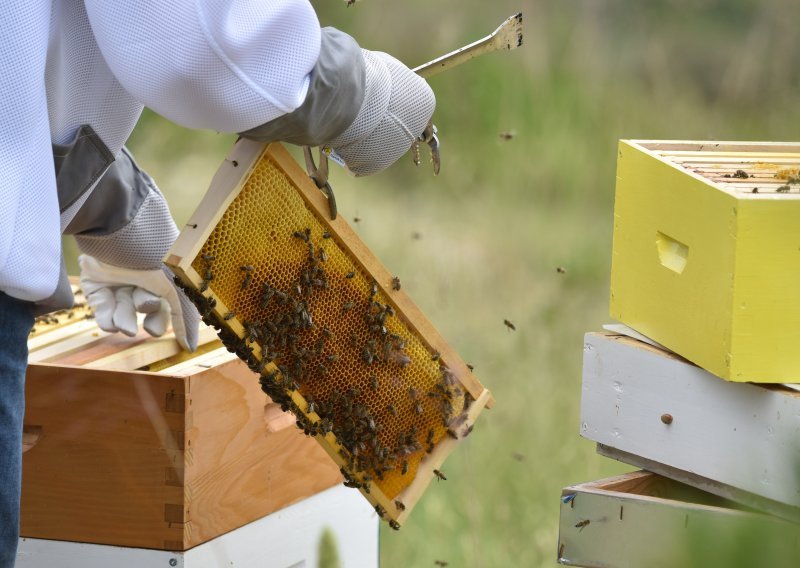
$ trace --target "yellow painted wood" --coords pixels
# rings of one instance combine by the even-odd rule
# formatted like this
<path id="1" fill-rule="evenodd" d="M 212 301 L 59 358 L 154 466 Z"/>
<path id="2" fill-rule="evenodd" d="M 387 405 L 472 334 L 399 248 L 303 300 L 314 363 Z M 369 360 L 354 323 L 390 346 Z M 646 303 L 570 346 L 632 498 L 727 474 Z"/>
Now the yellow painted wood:
<path id="1" fill-rule="evenodd" d="M 761 382 L 800 382 L 800 297 L 792 292 L 800 279 L 800 202 L 796 185 L 792 193 L 741 194 L 676 163 L 659 151 L 668 148 L 673 153 L 683 148 L 700 153 L 699 147 L 713 148 L 713 143 L 649 142 L 621 141 L 619 149 L 611 281 L 611 316 L 726 380 Z M 799 163 L 791 152 L 798 147 L 782 143 L 772 149 L 764 142 L 757 147 L 758 153 L 783 154 Z M 744 155 L 753 147 L 753 143 L 742 143 Z M 734 151 L 735 143 L 727 142 L 726 151 Z"/>

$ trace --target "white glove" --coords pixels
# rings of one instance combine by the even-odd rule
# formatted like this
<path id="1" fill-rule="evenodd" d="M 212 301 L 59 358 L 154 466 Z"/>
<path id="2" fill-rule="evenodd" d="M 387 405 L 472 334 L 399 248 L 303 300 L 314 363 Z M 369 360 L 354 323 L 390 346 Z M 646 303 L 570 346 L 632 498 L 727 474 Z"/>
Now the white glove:
<path id="1" fill-rule="evenodd" d="M 153 336 L 163 335 L 170 320 L 176 339 L 185 350 L 194 351 L 197 346 L 199 315 L 188 303 L 171 281 L 171 275 L 166 269 L 146 270 L 126 269 L 102 262 L 89 255 L 80 255 L 79 262 L 81 272 L 80 283 L 88 303 L 93 308 L 98 327 L 109 332 L 121 332 L 132 337 L 138 333 L 137 312 L 146 314 L 142 327 Z"/>
<path id="2" fill-rule="evenodd" d="M 382 52 L 362 50 L 366 66 L 366 85 L 364 101 L 354 121 L 342 134 L 327 143 L 343 160 L 350 171 L 358 176 L 370 175 L 381 171 L 405 154 L 427 126 L 435 109 L 435 96 L 425 80 L 392 56 Z"/>

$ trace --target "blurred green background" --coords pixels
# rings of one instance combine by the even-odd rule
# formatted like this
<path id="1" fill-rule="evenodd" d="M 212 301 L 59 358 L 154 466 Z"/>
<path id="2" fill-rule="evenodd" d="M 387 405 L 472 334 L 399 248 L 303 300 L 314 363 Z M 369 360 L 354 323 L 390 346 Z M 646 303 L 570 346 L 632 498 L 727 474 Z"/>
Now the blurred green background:
<path id="1" fill-rule="evenodd" d="M 432 485 L 400 533 L 381 528 L 381 560 L 384 567 L 431 566 L 439 559 L 454 567 L 555 566 L 560 488 L 633 469 L 595 455 L 594 445 L 578 436 L 583 334 L 609 321 L 607 311 L 617 139 L 800 140 L 800 4 L 795 0 L 601 0 L 483 1 L 361 0 L 347 9 L 345 0 L 315 0 L 322 25 L 334 25 L 355 36 L 364 47 L 390 52 L 412 67 L 482 37 L 516 11 L 524 14 L 524 46 L 518 50 L 487 55 L 431 79 L 439 103 L 435 116 L 442 142 L 442 173 L 434 178 L 429 167 L 415 168 L 409 156 L 378 176 L 356 180 L 337 169 L 332 176 L 341 215 L 361 218 L 356 230 L 390 270 L 401 277 L 403 286 L 497 397 L 496 408 L 483 414 L 474 432 L 442 467 L 449 480 Z M 188 218 L 234 139 L 228 135 L 184 130 L 146 112 L 130 143 L 141 165 L 153 175 L 168 198 L 179 226 Z M 504 318 L 516 324 L 516 332 L 504 327 Z"/>

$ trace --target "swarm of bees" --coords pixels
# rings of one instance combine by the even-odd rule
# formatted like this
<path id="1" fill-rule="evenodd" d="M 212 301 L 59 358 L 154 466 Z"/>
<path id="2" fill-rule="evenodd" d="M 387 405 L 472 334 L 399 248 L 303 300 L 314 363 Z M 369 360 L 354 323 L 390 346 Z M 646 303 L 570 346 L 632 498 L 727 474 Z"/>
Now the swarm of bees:
<path id="1" fill-rule="evenodd" d="M 257 298 L 256 310 L 229 309 L 220 315 L 215 309 L 217 302 L 213 295 L 202 294 L 214 280 L 215 255 L 202 254 L 201 282 L 197 289 L 175 280 L 197 307 L 205 323 L 216 328 L 220 338 L 229 351 L 236 353 L 259 377 L 262 390 L 285 411 L 291 411 L 297 418 L 296 425 L 307 435 L 336 440 L 345 485 L 369 494 L 374 484 L 382 482 L 387 475 L 405 476 L 445 435 L 458 439 L 469 435 L 473 427 L 466 423 L 467 412 L 474 399 L 460 385 L 451 371 L 440 360 L 437 352 L 432 359 L 439 364 L 439 381 L 423 389 L 408 385 L 402 395 L 403 370 L 413 362 L 406 350 L 408 340 L 391 331 L 395 312 L 391 305 L 381 302 L 377 282 L 367 283 L 367 295 L 361 300 L 348 298 L 341 305 L 341 317 L 353 318 L 362 327 L 348 338 L 337 338 L 332 330 L 316 322 L 314 307 L 317 296 L 343 284 L 356 286 L 363 275 L 350 271 L 334 277 L 326 272 L 327 253 L 309 228 L 292 232 L 290 242 L 304 249 L 304 260 L 292 285 L 281 289 L 267 281 L 257 281 L 258 268 L 248 264 L 239 265 L 240 282 L 236 292 Z M 342 359 L 364 367 L 363 380 L 350 380 L 345 387 L 332 388 L 328 376 Z M 377 504 L 376 512 L 396 529 L 400 526 L 388 516 L 383 506 Z M 389 403 L 373 394 L 386 391 L 396 393 Z M 244 334 L 236 334 L 230 325 L 240 321 Z M 400 280 L 395 277 L 390 284 L 392 290 L 400 290 Z M 402 501 L 394 500 L 397 511 L 406 510 Z M 440 470 L 432 472 L 440 480 L 447 479 Z"/>

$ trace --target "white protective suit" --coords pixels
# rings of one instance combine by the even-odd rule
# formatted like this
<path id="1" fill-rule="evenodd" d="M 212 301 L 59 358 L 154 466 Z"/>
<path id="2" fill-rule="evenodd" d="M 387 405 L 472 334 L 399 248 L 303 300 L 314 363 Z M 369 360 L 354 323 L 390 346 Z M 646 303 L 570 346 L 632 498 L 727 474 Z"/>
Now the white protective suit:
<path id="1" fill-rule="evenodd" d="M 330 28 L 322 29 L 308 0 L 6 0 L 0 14 L 0 168 L 3 201 L 0 210 L 0 291 L 19 299 L 37 302 L 51 297 L 63 275 L 59 237 L 80 211 L 112 161 L 124 157 L 121 152 L 145 105 L 182 126 L 243 134 L 258 140 L 283 140 L 311 145 L 329 141 L 356 174 L 375 173 L 401 156 L 424 128 L 436 103 L 424 82 L 389 55 L 363 50 L 348 36 Z M 94 147 L 98 160 L 89 168 L 79 163 L 83 178 L 63 195 L 59 168 L 63 149 L 81 144 Z M 84 244 L 102 252 L 123 239 L 107 239 L 104 247 L 85 237 Z M 122 266 L 127 253 L 100 260 Z M 163 200 L 153 183 L 136 169 L 157 199 Z M 153 207 L 138 217 L 152 216 Z M 371 151 L 370 160 L 358 161 Z"/>
<path id="2" fill-rule="evenodd" d="M 75 203 L 60 216 L 50 143 L 62 144 L 72 140 L 81 124 L 90 124 L 114 156 L 118 154 L 136 123 L 144 104 L 180 125 L 229 132 L 248 130 L 298 108 L 306 96 L 310 73 L 320 52 L 320 27 L 314 11 L 306 0 L 267 1 L 197 0 L 144 1 L 140 0 L 8 0 L 0 12 L 0 51 L 3 62 L 0 72 L 0 167 L 3 201 L 0 211 L 0 290 L 19 299 L 44 300 L 54 292 L 60 274 L 60 235 L 82 203 Z"/>

